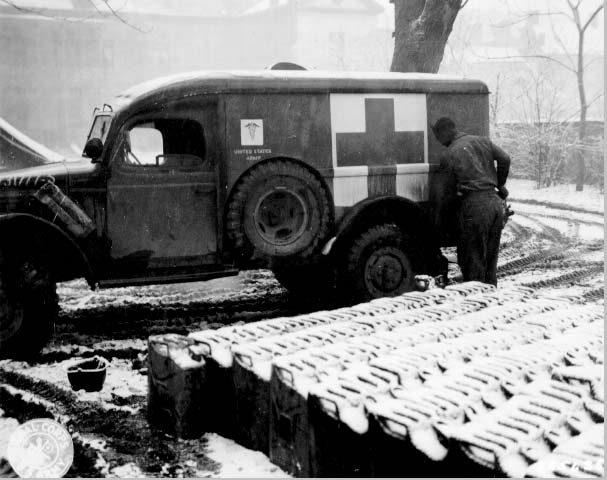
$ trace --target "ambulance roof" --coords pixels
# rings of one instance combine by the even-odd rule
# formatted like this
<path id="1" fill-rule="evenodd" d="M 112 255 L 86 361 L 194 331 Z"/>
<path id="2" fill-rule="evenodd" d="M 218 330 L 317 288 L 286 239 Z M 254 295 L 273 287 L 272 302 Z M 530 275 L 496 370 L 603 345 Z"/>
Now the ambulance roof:
<path id="1" fill-rule="evenodd" d="M 114 109 L 121 109 L 130 105 L 142 107 L 171 99 L 204 94 L 225 93 L 301 93 L 324 92 L 347 93 L 443 93 L 488 94 L 488 87 L 481 81 L 456 76 L 416 73 L 336 72 L 287 70 L 263 70 L 259 71 L 204 71 L 184 73 L 155 79 L 135 86 L 118 95 L 114 102 Z"/>

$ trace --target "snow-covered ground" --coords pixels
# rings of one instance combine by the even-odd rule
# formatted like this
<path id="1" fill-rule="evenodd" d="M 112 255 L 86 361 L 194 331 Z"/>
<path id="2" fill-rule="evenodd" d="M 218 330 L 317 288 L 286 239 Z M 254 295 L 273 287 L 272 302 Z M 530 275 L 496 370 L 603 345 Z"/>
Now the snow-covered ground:
<path id="1" fill-rule="evenodd" d="M 29 364 L 17 362 L 0 362 L 0 392 L 5 383 L 4 396 L 21 399 L 12 405 L 13 411 L 0 411 L 0 458 L 3 450 L 2 435 L 15 429 L 15 416 L 20 422 L 41 409 L 59 417 L 71 419 L 74 430 L 81 433 L 83 441 L 74 471 L 79 476 L 117 476 L 286 477 L 286 473 L 271 463 L 265 455 L 245 449 L 232 441 L 211 433 L 191 441 L 177 441 L 150 432 L 145 416 L 147 385 L 144 354 L 147 336 L 152 333 L 174 332 L 183 333 L 267 317 L 298 313 L 289 303 L 283 291 L 268 271 L 256 271 L 231 278 L 185 285 L 115 289 L 90 292 L 82 281 L 60 284 L 59 291 L 63 311 L 54 342 L 44 352 L 40 361 Z M 510 180 L 508 185 L 515 214 L 507 225 L 502 238 L 500 285 L 534 285 L 556 295 L 588 295 L 594 301 L 601 301 L 604 280 L 602 276 L 604 199 L 597 189 L 589 187 L 578 193 L 572 184 L 536 190 L 532 181 Z M 99 393 L 71 392 L 64 369 L 75 356 L 101 354 L 111 362 L 105 388 Z"/>
<path id="2" fill-rule="evenodd" d="M 568 184 L 558 185 L 546 188 L 537 189 L 534 181 L 529 180 L 511 179 L 506 183 L 510 193 L 510 197 L 513 201 L 517 200 L 548 203 L 562 207 L 567 206 L 599 213 L 604 213 L 604 196 L 597 187 L 591 186 L 585 186 L 583 192 L 577 192 L 574 184 Z"/>
<path id="3" fill-rule="evenodd" d="M 242 447 L 233 441 L 222 437 L 216 434 L 207 434 L 208 446 L 207 456 L 218 463 L 221 469 L 212 476 L 224 478 L 260 477 L 265 478 L 283 478 L 290 476 L 276 466 L 269 462 L 269 459 L 264 454 L 246 449 Z"/>

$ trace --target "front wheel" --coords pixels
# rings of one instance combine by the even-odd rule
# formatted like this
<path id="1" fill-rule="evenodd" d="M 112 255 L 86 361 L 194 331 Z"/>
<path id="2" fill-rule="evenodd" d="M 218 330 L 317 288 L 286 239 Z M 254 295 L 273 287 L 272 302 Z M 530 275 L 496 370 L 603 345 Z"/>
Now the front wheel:
<path id="1" fill-rule="evenodd" d="M 345 254 L 338 273 L 338 285 L 343 297 L 350 301 L 368 301 L 376 298 L 396 296 L 414 289 L 415 285 L 415 273 L 410 255 L 410 249 L 404 236 L 399 228 L 392 224 L 384 224 L 374 226 L 363 232 L 353 240 L 349 249 Z"/>
<path id="2" fill-rule="evenodd" d="M 11 255 L 11 262 L 0 253 L 0 358 L 26 358 L 37 354 L 53 334 L 54 324 L 58 311 L 58 304 L 56 292 L 56 285 L 52 278 L 51 274 L 44 266 L 29 258 L 16 258 Z"/>

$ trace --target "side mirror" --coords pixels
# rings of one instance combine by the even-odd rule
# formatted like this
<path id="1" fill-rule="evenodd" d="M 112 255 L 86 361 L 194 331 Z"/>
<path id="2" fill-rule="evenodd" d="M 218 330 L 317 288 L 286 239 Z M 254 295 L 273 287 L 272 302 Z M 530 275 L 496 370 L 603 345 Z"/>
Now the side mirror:
<path id="1" fill-rule="evenodd" d="M 103 143 L 101 139 L 97 138 L 90 138 L 87 142 L 84 148 L 84 156 L 85 156 L 91 159 L 93 163 L 97 162 L 101 155 L 103 150 Z"/>

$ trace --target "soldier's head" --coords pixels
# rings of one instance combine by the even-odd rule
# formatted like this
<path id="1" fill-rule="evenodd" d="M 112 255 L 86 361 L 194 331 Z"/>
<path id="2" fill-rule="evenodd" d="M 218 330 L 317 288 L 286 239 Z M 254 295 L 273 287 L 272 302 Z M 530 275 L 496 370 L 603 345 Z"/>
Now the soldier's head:
<path id="1" fill-rule="evenodd" d="M 448 146 L 452 143 L 456 136 L 458 132 L 454 121 L 447 117 L 442 117 L 437 120 L 432 129 L 438 141 L 444 146 Z"/>

